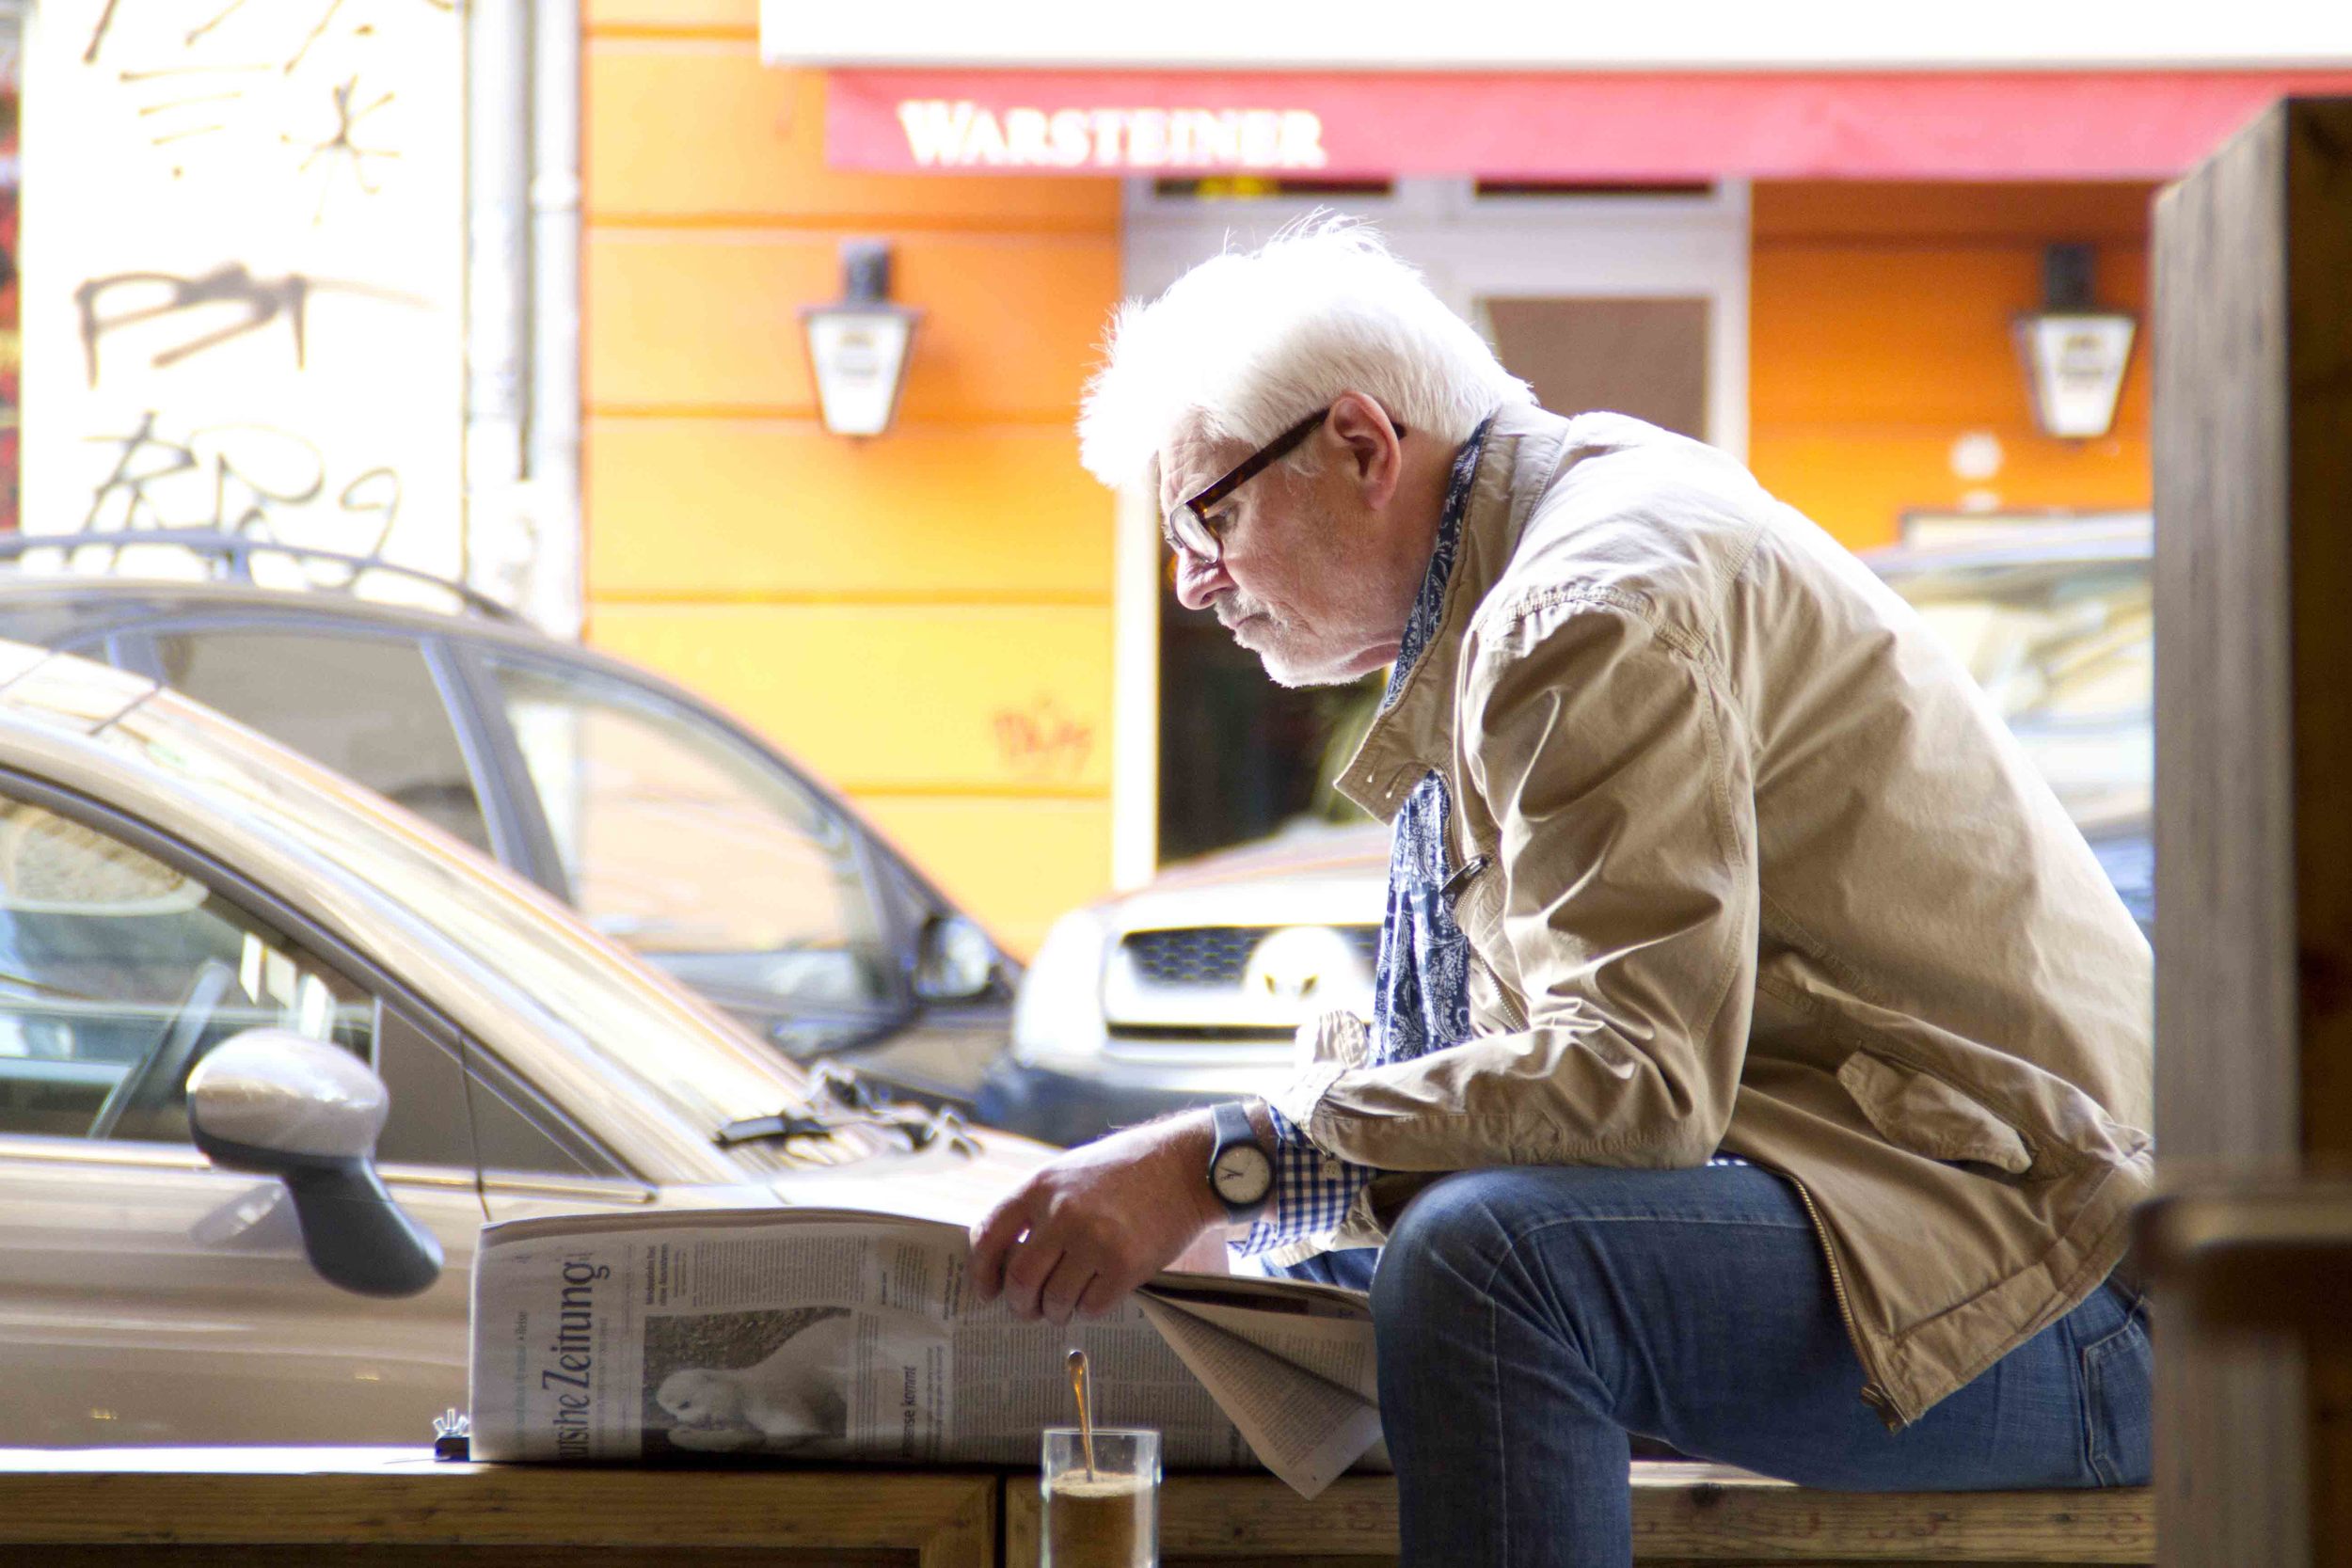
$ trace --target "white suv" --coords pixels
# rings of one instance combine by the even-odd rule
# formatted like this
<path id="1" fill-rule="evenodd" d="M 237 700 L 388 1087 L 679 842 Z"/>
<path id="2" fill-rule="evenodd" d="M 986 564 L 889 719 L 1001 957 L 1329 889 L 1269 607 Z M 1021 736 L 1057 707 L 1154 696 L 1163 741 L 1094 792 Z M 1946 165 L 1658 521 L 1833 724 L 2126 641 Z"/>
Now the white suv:
<path id="1" fill-rule="evenodd" d="M 1169 868 L 1141 891 L 1071 911 L 1053 926 L 1026 974 L 1015 1006 L 1012 1046 L 982 1080 L 979 1117 L 1057 1143 L 1073 1144 L 1171 1109 L 1278 1089 L 1293 1076 L 1293 1039 L 1299 1023 L 1336 1008 L 1370 1014 L 1387 870 L 1389 832 L 1378 824 L 1331 825 L 1306 820 L 1269 839 Z"/>

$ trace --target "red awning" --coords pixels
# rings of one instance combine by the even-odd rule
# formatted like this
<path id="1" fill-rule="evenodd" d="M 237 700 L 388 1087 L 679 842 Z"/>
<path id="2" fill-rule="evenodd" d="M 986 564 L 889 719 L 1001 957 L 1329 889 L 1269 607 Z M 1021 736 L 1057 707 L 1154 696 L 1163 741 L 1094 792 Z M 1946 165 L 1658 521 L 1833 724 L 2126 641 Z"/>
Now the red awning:
<path id="1" fill-rule="evenodd" d="M 1206 175 L 1233 172 L 1323 180 L 1426 174 L 1552 182 L 1679 182 L 1730 177 L 1959 180 L 2146 180 L 2180 175 L 2277 97 L 2352 94 L 2352 71 L 2221 71 L 1375 73 L 1272 73 L 837 70 L 828 72 L 827 149 L 834 166 L 882 171 Z"/>

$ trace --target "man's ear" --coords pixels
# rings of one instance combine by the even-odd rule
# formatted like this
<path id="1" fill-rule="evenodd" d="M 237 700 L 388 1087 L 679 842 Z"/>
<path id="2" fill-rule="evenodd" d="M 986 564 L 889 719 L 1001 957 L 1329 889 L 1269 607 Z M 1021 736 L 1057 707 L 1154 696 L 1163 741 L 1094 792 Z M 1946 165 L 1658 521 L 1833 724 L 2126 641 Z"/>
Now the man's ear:
<path id="1" fill-rule="evenodd" d="M 1375 401 L 1359 391 L 1344 391 L 1334 399 L 1325 427 L 1345 447 L 1351 473 L 1361 486 L 1366 505 L 1375 509 L 1385 505 L 1401 482 L 1403 467 L 1402 445 L 1392 420 Z"/>

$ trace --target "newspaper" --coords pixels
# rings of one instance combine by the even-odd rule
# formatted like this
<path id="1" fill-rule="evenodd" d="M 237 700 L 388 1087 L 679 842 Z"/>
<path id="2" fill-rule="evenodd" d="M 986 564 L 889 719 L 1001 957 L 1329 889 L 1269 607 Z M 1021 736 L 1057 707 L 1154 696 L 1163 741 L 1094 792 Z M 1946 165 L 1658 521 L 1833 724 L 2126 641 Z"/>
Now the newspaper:
<path id="1" fill-rule="evenodd" d="M 971 1294 L 966 1231 L 949 1224 L 848 1211 L 750 1210 L 538 1217 L 485 1226 L 473 1275 L 470 1391 L 473 1456 L 493 1461 L 646 1462 L 686 1454 L 775 1454 L 803 1459 L 1034 1465 L 1041 1428 L 1075 1424 L 1065 1358 L 1071 1346 L 1088 1352 L 1097 1423 L 1158 1429 L 1168 1468 L 1238 1469 L 1261 1464 L 1309 1497 L 1352 1465 L 1383 1466 L 1371 1316 L 1364 1293 L 1308 1282 L 1177 1273 L 1160 1275 L 1110 1316 L 1061 1325 L 1016 1319 L 1001 1301 L 982 1306 Z"/>

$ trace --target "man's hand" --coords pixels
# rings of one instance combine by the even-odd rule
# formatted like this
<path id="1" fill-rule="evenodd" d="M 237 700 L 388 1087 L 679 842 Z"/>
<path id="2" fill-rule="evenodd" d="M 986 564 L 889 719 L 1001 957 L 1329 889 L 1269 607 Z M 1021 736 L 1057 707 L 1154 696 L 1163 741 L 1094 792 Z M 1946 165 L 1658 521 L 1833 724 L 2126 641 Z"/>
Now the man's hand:
<path id="1" fill-rule="evenodd" d="M 1227 1219 L 1205 1177 L 1214 1138 L 1208 1112 L 1196 1112 L 1120 1132 L 1067 1152 L 1035 1174 L 972 1231 L 972 1279 L 981 1301 L 1004 1294 L 1017 1316 L 1066 1323 L 1074 1313 L 1099 1317 Z"/>

